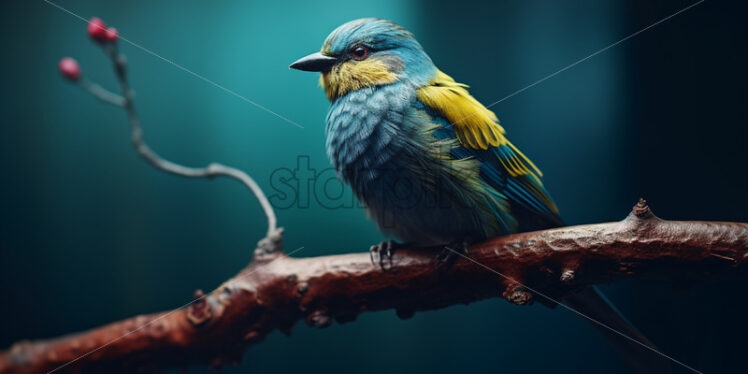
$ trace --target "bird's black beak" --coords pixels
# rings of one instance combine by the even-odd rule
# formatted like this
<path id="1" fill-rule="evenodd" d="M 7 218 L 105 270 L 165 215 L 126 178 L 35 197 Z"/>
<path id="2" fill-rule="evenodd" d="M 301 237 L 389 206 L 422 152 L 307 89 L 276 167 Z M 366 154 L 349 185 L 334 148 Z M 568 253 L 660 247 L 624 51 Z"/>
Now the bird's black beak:
<path id="1" fill-rule="evenodd" d="M 290 68 L 304 71 L 319 72 L 326 72 L 330 70 L 335 64 L 337 62 L 337 58 L 324 55 L 318 52 L 304 57 L 296 61 L 289 66 Z"/>

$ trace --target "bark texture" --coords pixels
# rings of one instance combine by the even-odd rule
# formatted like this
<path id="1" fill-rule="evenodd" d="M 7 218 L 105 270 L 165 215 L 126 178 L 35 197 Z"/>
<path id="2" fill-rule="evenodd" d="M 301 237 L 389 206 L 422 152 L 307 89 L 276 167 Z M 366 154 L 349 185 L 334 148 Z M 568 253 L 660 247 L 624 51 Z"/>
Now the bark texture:
<path id="1" fill-rule="evenodd" d="M 292 326 L 300 319 L 313 326 L 324 327 L 334 322 L 351 322 L 363 311 L 394 309 L 401 318 L 409 318 L 416 312 L 500 296 L 516 304 L 530 304 L 534 299 L 551 306 L 580 287 L 637 276 L 647 276 L 669 279 L 676 283 L 698 281 L 711 277 L 745 277 L 745 260 L 748 255 L 748 223 L 667 221 L 654 216 L 644 201 L 640 201 L 627 218 L 619 222 L 576 226 L 505 236 L 475 245 L 469 249 L 468 258 L 460 257 L 448 268 L 436 268 L 433 251 L 399 249 L 384 269 L 372 264 L 368 252 L 309 258 L 291 258 L 282 253 L 281 231 L 259 242 L 252 262 L 238 274 L 207 295 L 197 290 L 194 301 L 188 306 L 167 312 L 138 316 L 83 332 L 48 340 L 19 342 L 0 354 L 0 374 L 64 372 L 85 373 L 153 372 L 165 368 L 207 364 L 214 366 L 239 362 L 246 347 L 260 342 L 275 328 L 290 335 Z"/>

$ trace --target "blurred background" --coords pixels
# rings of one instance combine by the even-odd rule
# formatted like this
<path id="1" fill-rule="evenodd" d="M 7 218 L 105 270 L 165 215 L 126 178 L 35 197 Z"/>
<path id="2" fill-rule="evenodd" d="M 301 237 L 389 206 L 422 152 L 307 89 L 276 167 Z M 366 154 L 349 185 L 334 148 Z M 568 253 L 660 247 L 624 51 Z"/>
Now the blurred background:
<path id="1" fill-rule="evenodd" d="M 135 156 L 124 111 L 101 103 L 59 77 L 56 65 L 61 56 L 75 56 L 87 77 L 115 90 L 116 82 L 107 59 L 87 38 L 84 22 L 42 1 L 15 1 L 0 4 L 2 94 L 0 136 L 0 289 L 4 299 L 0 314 L 0 346 L 7 347 L 16 340 L 54 337 L 138 314 L 170 309 L 189 301 L 195 288 L 210 290 L 248 264 L 252 250 L 267 228 L 256 200 L 238 183 L 227 180 L 186 180 L 156 171 Z M 85 18 L 97 16 L 118 29 L 124 37 L 304 126 L 303 130 L 123 42 L 147 140 L 165 158 L 196 167 L 216 160 L 248 171 L 271 196 L 270 177 L 275 169 L 295 169 L 299 155 L 308 156 L 311 168 L 321 171 L 330 167 L 325 154 L 324 120 L 328 104 L 314 74 L 288 70 L 289 63 L 318 49 L 329 32 L 348 20 L 374 16 L 394 20 L 412 31 L 441 69 L 471 87 L 474 96 L 488 105 L 686 7 L 695 1 L 597 1 L 593 0 L 469 2 L 376 0 L 367 2 L 153 1 L 102 2 L 57 0 L 58 4 Z M 656 214 L 666 219 L 748 220 L 746 126 L 746 4 L 741 2 L 707 1 L 492 107 L 513 141 L 543 169 L 547 184 L 569 225 L 622 219 L 639 197 L 646 197 Z M 538 304 L 523 309 L 498 299 L 416 314 L 411 320 L 399 320 L 393 311 L 362 314 L 356 322 L 320 330 L 299 323 L 290 337 L 275 332 L 264 343 L 248 348 L 242 366 L 223 368 L 221 373 L 344 372 L 380 373 L 384 372 L 629 373 L 628 369 L 611 347 L 580 317 L 563 309 L 550 310 Z M 668 283 L 625 280 L 602 289 L 667 354 L 707 373 L 736 372 L 745 367 L 745 284 L 711 283 L 676 292 Z M 328 209 L 313 200 L 307 207 L 291 206 L 277 211 L 289 251 L 304 246 L 296 257 L 363 251 L 383 239 L 361 209 Z M 199 366 L 192 373 L 210 372 Z"/>

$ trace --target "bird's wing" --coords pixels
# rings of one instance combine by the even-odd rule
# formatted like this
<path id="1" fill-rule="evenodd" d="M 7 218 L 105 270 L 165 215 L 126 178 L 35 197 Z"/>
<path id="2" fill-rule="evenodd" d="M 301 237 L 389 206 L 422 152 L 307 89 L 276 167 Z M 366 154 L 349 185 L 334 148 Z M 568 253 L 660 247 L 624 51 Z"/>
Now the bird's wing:
<path id="1" fill-rule="evenodd" d="M 458 138 L 460 145 L 452 152 L 458 158 L 476 157 L 481 163 L 481 177 L 490 185 L 505 195 L 514 203 L 534 214 L 545 218 L 546 223 L 539 226 L 561 225 L 557 207 L 544 187 L 541 180 L 542 174 L 535 164 L 514 146 L 505 136 L 505 131 L 498 121 L 496 115 L 470 95 L 466 85 L 455 82 L 450 76 L 438 70 L 436 76 L 431 80 L 430 84 L 420 88 L 417 93 L 418 99 L 426 108 L 430 109 L 435 120 L 442 122 L 443 128 L 433 133 L 439 138 Z"/>

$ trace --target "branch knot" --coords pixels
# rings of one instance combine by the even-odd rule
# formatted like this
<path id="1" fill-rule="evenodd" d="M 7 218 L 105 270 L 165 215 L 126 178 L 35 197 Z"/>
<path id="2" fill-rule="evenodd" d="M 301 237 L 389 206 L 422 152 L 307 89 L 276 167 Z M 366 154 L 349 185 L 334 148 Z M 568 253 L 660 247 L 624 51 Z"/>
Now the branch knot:
<path id="1" fill-rule="evenodd" d="M 502 294 L 503 297 L 510 302 L 519 305 L 528 305 L 532 304 L 533 300 L 533 295 L 518 283 L 511 283 Z"/>
<path id="2" fill-rule="evenodd" d="M 193 302 L 189 307 L 187 313 L 187 317 L 191 324 L 196 327 L 201 325 L 205 323 L 212 318 L 212 312 L 210 307 L 207 301 L 206 296 L 201 289 L 195 290 Z"/>
<path id="3" fill-rule="evenodd" d="M 259 241 L 253 255 L 255 261 L 264 261 L 271 260 L 283 254 L 283 228 L 278 228 L 263 239 Z"/>
<path id="4" fill-rule="evenodd" d="M 638 218 L 645 219 L 654 217 L 654 214 L 652 212 L 645 199 L 641 198 L 632 209 L 632 214 Z"/>
<path id="5" fill-rule="evenodd" d="M 324 310 L 317 310 L 309 314 L 306 318 L 306 323 L 311 326 L 323 328 L 328 326 L 332 323 L 332 319 L 330 317 Z"/>

